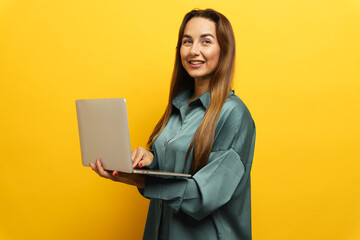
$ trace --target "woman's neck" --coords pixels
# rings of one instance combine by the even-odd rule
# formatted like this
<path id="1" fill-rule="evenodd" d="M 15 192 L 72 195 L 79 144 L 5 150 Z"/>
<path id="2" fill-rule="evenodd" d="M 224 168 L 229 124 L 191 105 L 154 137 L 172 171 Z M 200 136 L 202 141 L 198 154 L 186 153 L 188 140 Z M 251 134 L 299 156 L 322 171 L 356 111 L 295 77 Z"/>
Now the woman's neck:
<path id="1" fill-rule="evenodd" d="M 190 97 L 190 102 L 195 99 L 199 97 L 203 94 L 209 90 L 210 84 L 210 79 L 195 79 L 194 82 L 194 91 L 191 98 Z"/>

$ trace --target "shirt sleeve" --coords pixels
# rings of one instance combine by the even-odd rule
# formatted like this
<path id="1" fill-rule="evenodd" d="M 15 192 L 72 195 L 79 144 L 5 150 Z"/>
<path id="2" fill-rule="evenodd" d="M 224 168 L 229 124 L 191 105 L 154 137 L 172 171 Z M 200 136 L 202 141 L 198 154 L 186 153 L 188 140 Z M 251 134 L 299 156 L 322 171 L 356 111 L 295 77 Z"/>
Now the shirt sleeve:
<path id="1" fill-rule="evenodd" d="M 199 220 L 207 216 L 225 204 L 230 200 L 238 186 L 245 171 L 245 167 L 249 157 L 250 149 L 244 148 L 250 148 L 255 132 L 255 127 L 250 114 L 242 109 L 241 111 L 236 110 L 231 112 L 226 119 L 218 124 L 221 129 L 215 137 L 214 146 L 216 145 L 215 150 L 209 156 L 208 164 L 196 173 L 192 178 L 186 179 L 167 179 L 147 176 L 144 190 L 142 193 L 144 197 L 151 198 L 161 199 L 172 208 L 176 213 L 180 210 L 192 217 Z M 215 144 L 216 143 L 224 143 L 222 144 Z"/>

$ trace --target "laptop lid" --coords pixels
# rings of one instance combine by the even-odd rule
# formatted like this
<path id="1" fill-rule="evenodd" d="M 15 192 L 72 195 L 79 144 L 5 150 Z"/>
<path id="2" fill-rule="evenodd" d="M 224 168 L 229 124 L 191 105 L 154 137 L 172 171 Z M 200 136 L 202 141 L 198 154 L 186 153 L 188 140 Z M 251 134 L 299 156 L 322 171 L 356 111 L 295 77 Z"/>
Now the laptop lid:
<path id="1" fill-rule="evenodd" d="M 126 101 L 124 98 L 112 98 L 110 99 L 90 99 L 76 100 L 76 105 L 80 142 L 81 150 L 82 164 L 87 167 L 97 159 L 102 159 L 103 169 L 130 173 L 149 174 L 153 175 L 166 176 L 191 177 L 189 174 L 156 171 L 141 169 L 132 169 L 130 140 L 127 114 Z"/>
<path id="2" fill-rule="evenodd" d="M 123 98 L 115 98 L 113 99 L 93 99 L 77 100 L 76 105 L 79 131 L 81 151 L 82 160 L 82 164 L 87 167 L 97 159 L 102 159 L 103 168 L 109 170 L 114 170 L 128 173 L 132 172 L 131 156 L 131 152 L 129 132 L 126 105 L 126 100 Z"/>

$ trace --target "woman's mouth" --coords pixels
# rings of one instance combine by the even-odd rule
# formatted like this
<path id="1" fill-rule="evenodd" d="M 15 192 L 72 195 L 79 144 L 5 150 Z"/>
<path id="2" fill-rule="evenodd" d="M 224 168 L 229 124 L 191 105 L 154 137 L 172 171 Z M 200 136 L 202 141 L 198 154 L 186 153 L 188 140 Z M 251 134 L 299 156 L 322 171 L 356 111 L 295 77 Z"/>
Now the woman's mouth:
<path id="1" fill-rule="evenodd" d="M 205 62 L 206 61 L 196 60 L 192 60 L 190 61 L 189 62 L 190 66 L 194 68 L 198 68 L 202 66 Z"/>

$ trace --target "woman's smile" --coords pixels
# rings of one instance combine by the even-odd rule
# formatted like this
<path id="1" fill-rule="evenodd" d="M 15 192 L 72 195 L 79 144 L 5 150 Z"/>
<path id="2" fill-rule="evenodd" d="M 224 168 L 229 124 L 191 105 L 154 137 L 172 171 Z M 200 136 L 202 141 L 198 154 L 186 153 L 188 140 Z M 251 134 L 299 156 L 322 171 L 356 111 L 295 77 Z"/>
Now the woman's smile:
<path id="1" fill-rule="evenodd" d="M 192 60 L 188 61 L 188 62 L 192 68 L 198 68 L 202 67 L 205 63 L 205 61 L 199 60 Z"/>

